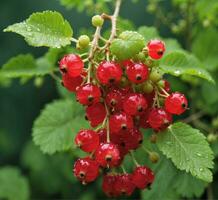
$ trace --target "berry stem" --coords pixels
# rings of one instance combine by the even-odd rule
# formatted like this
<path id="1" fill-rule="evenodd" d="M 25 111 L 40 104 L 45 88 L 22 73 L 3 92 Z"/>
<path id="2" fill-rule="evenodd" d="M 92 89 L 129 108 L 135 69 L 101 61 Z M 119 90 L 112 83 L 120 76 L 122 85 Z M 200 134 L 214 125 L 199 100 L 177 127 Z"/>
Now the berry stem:
<path id="1" fill-rule="evenodd" d="M 61 81 L 60 77 L 55 74 L 54 72 L 50 72 L 50 76 L 55 80 L 59 82 L 61 82 Z"/>
<path id="2" fill-rule="evenodd" d="M 142 145 L 142 149 L 147 153 L 150 154 L 152 152 L 150 151 L 146 148 L 146 147 Z"/>
<path id="3" fill-rule="evenodd" d="M 71 38 L 71 41 L 75 43 L 79 42 L 78 41 L 77 39 L 73 38 Z"/>
<path id="4" fill-rule="evenodd" d="M 134 163 L 138 168 L 140 166 L 135 157 L 132 151 L 129 151 L 129 152 Z"/>
<path id="5" fill-rule="evenodd" d="M 126 174 L 127 173 L 125 168 L 123 164 L 120 166 L 124 174 L 125 173 Z"/>

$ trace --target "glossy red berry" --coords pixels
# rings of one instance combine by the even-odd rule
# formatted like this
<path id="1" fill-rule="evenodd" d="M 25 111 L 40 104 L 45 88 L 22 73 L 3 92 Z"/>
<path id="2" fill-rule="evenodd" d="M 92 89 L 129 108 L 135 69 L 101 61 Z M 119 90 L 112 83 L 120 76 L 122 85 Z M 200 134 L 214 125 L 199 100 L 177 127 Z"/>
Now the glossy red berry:
<path id="1" fill-rule="evenodd" d="M 114 185 L 116 192 L 119 196 L 122 195 L 130 196 L 134 192 L 135 186 L 132 181 L 131 176 L 130 174 L 120 174 L 122 175 L 117 175 L 116 180 Z"/>
<path id="2" fill-rule="evenodd" d="M 95 131 L 91 130 L 82 130 L 78 132 L 75 138 L 75 144 L 83 150 L 83 151 L 88 152 L 92 152 L 97 149 L 97 146 L 98 148 L 100 142 L 99 141 L 99 136 Z"/>
<path id="3" fill-rule="evenodd" d="M 170 92 L 171 88 L 170 84 L 167 80 L 163 80 L 164 82 L 164 89 L 166 92 Z"/>
<path id="4" fill-rule="evenodd" d="M 95 158 L 98 163 L 103 167 L 114 167 L 119 165 L 120 163 L 120 154 L 119 150 L 115 144 L 111 143 L 102 143 L 97 149 L 95 153 Z"/>
<path id="5" fill-rule="evenodd" d="M 87 107 L 86 110 L 86 117 L 89 121 L 92 127 L 96 127 L 97 126 L 103 122 L 106 116 L 106 111 L 105 107 L 102 103 L 98 102 L 98 103 L 93 104 Z"/>
<path id="6" fill-rule="evenodd" d="M 150 109 L 148 109 L 142 114 L 144 115 L 140 115 L 139 124 L 140 127 L 145 129 L 150 128 L 150 126 L 148 122 L 148 118 L 150 113 Z"/>
<path id="7" fill-rule="evenodd" d="M 105 85 L 110 84 L 116 83 L 120 81 L 122 76 L 122 70 L 119 64 L 112 61 L 104 61 L 98 66 L 97 71 L 96 75 L 100 83 Z"/>
<path id="8" fill-rule="evenodd" d="M 60 70 L 63 74 L 67 74 L 66 73 L 71 77 L 75 77 L 79 76 L 82 72 L 84 67 L 84 64 L 82 60 L 78 55 L 73 54 L 69 54 L 67 55 L 66 55 L 61 59 L 59 63 Z"/>
<path id="9" fill-rule="evenodd" d="M 120 110 L 122 107 L 123 100 L 122 96 L 122 92 L 119 90 L 117 89 L 113 89 L 111 90 L 107 93 L 105 101 L 106 101 L 107 106 L 111 107 L 109 108 L 114 108 L 116 110 Z"/>
<path id="10" fill-rule="evenodd" d="M 79 159 L 75 162 L 73 171 L 75 176 L 80 181 L 84 184 L 94 181 L 98 176 L 99 174 L 99 166 L 97 162 L 88 157 L 86 158 Z"/>
<path id="11" fill-rule="evenodd" d="M 174 92 L 176 93 L 173 93 L 165 99 L 165 107 L 166 111 L 172 114 L 179 115 L 186 111 L 188 104 L 188 102 L 185 96 L 183 96 L 185 95 L 178 92 Z"/>
<path id="12" fill-rule="evenodd" d="M 79 103 L 81 103 L 83 105 L 90 105 L 94 103 L 96 103 L 100 101 L 101 93 L 100 88 L 98 86 L 91 84 L 87 84 L 83 85 L 78 88 L 77 87 L 76 97 Z"/>
<path id="13" fill-rule="evenodd" d="M 143 136 L 139 129 L 135 128 L 131 129 L 127 132 L 124 134 L 123 135 L 123 141 L 125 144 L 125 148 L 129 150 L 133 150 L 138 148 L 139 146 L 143 141 Z"/>
<path id="14" fill-rule="evenodd" d="M 163 130 L 167 128 L 172 122 L 172 115 L 165 110 L 166 109 L 158 108 L 154 108 L 152 109 L 151 110 L 149 114 L 148 121 L 148 122 L 151 127 L 152 128 L 157 131 Z"/>
<path id="15" fill-rule="evenodd" d="M 137 115 L 141 115 L 146 109 L 148 105 L 147 106 L 147 102 L 146 100 L 142 94 L 133 93 L 129 95 L 125 98 L 123 105 L 123 108 L 125 112 L 126 113 L 130 115 L 134 115 L 133 116 Z"/>
<path id="16" fill-rule="evenodd" d="M 111 174 L 103 176 L 102 189 L 107 196 L 110 197 L 117 197 L 118 195 L 117 191 L 116 193 L 115 184 L 117 176 L 113 175 L 109 175 Z"/>
<path id="17" fill-rule="evenodd" d="M 123 131 L 133 128 L 133 120 L 131 116 L 126 114 L 125 112 L 121 112 L 117 113 L 113 115 L 112 114 L 109 120 L 110 131 L 113 133 L 120 133 L 118 132 Z"/>
<path id="18" fill-rule="evenodd" d="M 107 137 L 107 130 L 105 129 L 99 129 L 101 130 L 97 131 L 98 135 L 99 135 L 100 143 L 106 143 Z"/>
<path id="19" fill-rule="evenodd" d="M 128 65 L 126 69 L 126 73 L 129 80 L 134 83 L 141 83 L 148 79 L 149 73 L 148 67 L 145 64 L 141 63 L 135 63 L 132 65 Z"/>
<path id="20" fill-rule="evenodd" d="M 122 62 L 122 66 L 125 68 L 127 68 L 127 66 L 130 66 L 135 64 L 130 60 L 125 60 L 123 61 Z"/>
<path id="21" fill-rule="evenodd" d="M 156 40 L 152 40 L 147 44 L 148 52 L 149 56 L 154 59 L 160 59 L 163 55 L 165 51 L 165 46 L 164 42 L 163 42 L 159 40 L 155 39 Z"/>
<path id="22" fill-rule="evenodd" d="M 154 179 L 154 175 L 151 169 L 145 166 L 140 166 L 136 168 L 135 169 L 132 175 L 132 180 L 135 186 L 140 189 L 145 189 L 147 185 L 149 185 L 153 183 Z"/>
<path id="23" fill-rule="evenodd" d="M 62 83 L 65 88 L 69 91 L 71 92 L 75 92 L 77 87 L 79 87 L 81 85 L 83 81 L 83 77 L 80 75 L 76 77 L 72 77 L 70 76 L 66 73 L 67 74 L 63 74 L 62 79 Z"/>

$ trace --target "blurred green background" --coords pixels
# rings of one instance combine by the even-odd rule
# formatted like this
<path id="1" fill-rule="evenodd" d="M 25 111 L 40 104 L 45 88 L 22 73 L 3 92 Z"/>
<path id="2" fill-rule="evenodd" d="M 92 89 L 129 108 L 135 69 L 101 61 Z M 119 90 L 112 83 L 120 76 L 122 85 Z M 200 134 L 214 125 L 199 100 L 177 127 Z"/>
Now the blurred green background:
<path id="1" fill-rule="evenodd" d="M 74 178 L 71 173 L 73 162 L 75 155 L 58 154 L 54 156 L 43 155 L 37 146 L 36 148 L 31 141 L 31 130 L 34 121 L 39 114 L 41 109 L 48 103 L 55 99 L 59 98 L 55 82 L 50 77 L 46 77 L 42 87 L 38 88 L 34 86 L 33 81 L 29 81 L 26 85 L 20 85 L 18 80 L 14 80 L 9 87 L 0 87 L 0 167 L 11 166 L 17 167 L 17 171 L 9 167 L 5 168 L 5 171 L 0 173 L 0 181 L 4 179 L 14 179 L 14 184 L 17 184 L 17 188 L 10 192 L 9 198 L 15 199 L 13 194 L 17 194 L 17 190 L 21 190 L 22 194 L 17 199 L 26 199 L 22 197 L 30 196 L 30 199 L 78 199 L 82 200 L 105 199 L 105 197 L 100 190 L 100 181 L 87 187 L 83 187 Z M 84 12 L 80 12 L 75 8 L 69 10 L 59 4 L 59 0 L 39 0 L 35 1 L 25 0 L 0 0 L 0 30 L 15 22 L 20 22 L 27 18 L 30 14 L 37 11 L 52 10 L 59 11 L 72 24 L 74 31 L 74 36 L 77 37 L 81 28 L 88 28 L 91 26 L 90 19 L 91 17 Z M 160 19 L 155 16 L 155 13 L 149 12 L 145 9 L 147 4 L 151 5 L 151 1 L 139 0 L 136 4 L 129 0 L 124 0 L 121 10 L 121 17 L 126 18 L 133 22 L 137 28 L 144 25 L 151 26 L 155 24 L 162 37 L 174 37 L 187 49 L 191 49 L 191 44 L 186 42 L 187 31 L 180 34 L 176 34 L 176 29 L 171 22 L 171 27 L 164 25 L 164 18 Z M 19 54 L 31 53 L 37 57 L 42 56 L 47 50 L 47 48 L 32 48 L 24 41 L 22 37 L 12 33 L 4 33 L 0 31 L 0 67 L 10 58 Z M 191 88 L 197 92 L 189 93 L 189 98 L 194 98 L 198 100 L 199 106 L 195 106 L 198 111 L 202 105 L 208 105 L 209 109 L 205 111 L 206 115 L 202 123 L 209 127 L 213 127 L 212 122 L 218 117 L 218 110 L 217 108 L 218 100 L 213 94 L 218 92 L 217 86 L 207 86 L 205 82 L 204 90 L 209 91 L 215 100 L 209 105 L 205 102 L 205 98 L 201 95 L 200 100 L 196 98 L 202 91 L 201 87 L 203 83 L 199 87 L 199 82 L 194 80 L 183 83 L 179 80 L 176 82 L 174 78 L 170 77 L 173 82 L 173 88 L 188 92 Z M 216 22 L 210 26 L 217 32 L 217 18 L 218 7 L 216 3 L 215 15 L 215 19 L 206 18 L 202 20 L 200 17 L 194 20 L 195 27 L 191 30 L 194 38 L 203 29 L 208 29 L 202 26 L 208 19 Z M 177 12 L 178 7 L 173 7 L 171 1 L 159 1 L 165 10 L 171 12 Z M 7 190 L 7 186 L 0 185 L 0 194 Z M 183 19 L 183 16 L 178 13 L 172 20 Z M 211 71 L 217 80 L 217 67 Z M 26 177 L 20 181 L 20 172 Z M 217 129 L 211 128 L 211 133 L 216 133 Z M 197 127 L 206 132 L 205 127 Z M 140 198 L 138 192 L 134 198 Z M 207 196 L 205 191 L 203 198 Z M 216 188 L 217 183 L 212 186 Z M 8 180 L 8 185 L 12 182 Z M 1 174 L 6 174 L 5 177 Z M 183 1 L 176 1 L 181 3 Z"/>

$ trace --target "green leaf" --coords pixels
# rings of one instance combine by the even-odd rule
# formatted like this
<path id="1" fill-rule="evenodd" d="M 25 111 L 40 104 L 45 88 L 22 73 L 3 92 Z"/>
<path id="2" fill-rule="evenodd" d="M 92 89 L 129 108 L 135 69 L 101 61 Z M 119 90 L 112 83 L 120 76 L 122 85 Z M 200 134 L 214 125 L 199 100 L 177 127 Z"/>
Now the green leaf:
<path id="1" fill-rule="evenodd" d="M 173 76 L 190 75 L 205 79 L 209 81 L 210 82 L 214 83 L 214 81 L 210 74 L 204 69 L 204 67 L 198 59 L 192 55 L 189 55 L 189 54 L 182 51 L 177 51 L 169 53 L 161 59 L 160 63 L 160 67 L 163 72 L 166 73 L 173 75 Z"/>
<path id="2" fill-rule="evenodd" d="M 10 59 L 7 63 L 3 65 L 2 69 L 0 71 L 0 76 L 6 77 L 8 78 L 27 77 L 33 76 L 44 75 L 50 73 L 52 70 L 52 66 L 48 62 L 48 61 L 43 58 L 42 58 L 35 60 L 32 55 L 28 54 L 24 55 L 19 55 Z"/>
<path id="3" fill-rule="evenodd" d="M 188 125 L 180 122 L 181 123 L 176 123 L 172 125 L 162 133 L 158 135 L 158 139 L 157 143 L 158 147 L 168 158 L 172 159 L 173 162 L 178 169 L 183 170 L 190 173 L 194 176 L 198 178 L 207 182 L 212 182 L 212 172 L 209 170 L 213 168 L 213 157 L 214 159 L 213 153 L 207 142 L 205 137 L 199 130 L 195 129 Z"/>
<path id="4" fill-rule="evenodd" d="M 41 150 L 45 153 L 52 154 L 59 152 L 68 150 L 73 148 L 73 142 L 75 134 L 79 131 L 79 129 L 87 127 L 87 123 L 84 118 L 83 108 L 77 104 L 72 102 L 71 100 L 59 100 L 52 103 L 48 104 L 34 123 L 33 132 L 33 139 L 36 145 L 39 145 Z"/>
<path id="5" fill-rule="evenodd" d="M 121 33 L 118 39 L 115 39 L 112 43 L 110 49 L 112 53 L 113 54 L 120 60 L 124 60 L 130 58 L 134 56 L 138 53 L 143 49 L 145 44 L 143 36 L 142 37 L 139 33 L 131 31 L 126 31 L 122 33 Z"/>
<path id="6" fill-rule="evenodd" d="M 16 168 L 12 167 L 4 167 L 0 168 L 0 199 L 17 200 L 25 200 L 29 199 L 30 194 L 29 193 L 29 187 L 27 179 L 21 175 L 20 171 Z"/>
<path id="7" fill-rule="evenodd" d="M 193 53 L 203 62 L 208 70 L 216 70 L 218 67 L 218 61 L 217 57 L 218 53 L 218 45 L 214 45 L 214 41 L 218 41 L 218 31 L 217 31 L 214 29 L 207 29 L 204 31 L 202 31 L 198 34 L 193 43 L 192 48 Z"/>
<path id="8" fill-rule="evenodd" d="M 138 32 L 140 34 L 145 38 L 146 43 L 148 43 L 151 39 L 155 39 L 159 38 L 159 39 L 161 38 L 158 33 L 157 29 L 155 27 L 141 26 L 143 27 L 139 27 Z"/>
<path id="9" fill-rule="evenodd" d="M 3 31 L 8 32 L 14 32 L 23 36 L 28 43 L 30 45 L 38 47 L 43 46 L 56 48 L 60 48 L 61 46 L 65 46 L 70 44 L 73 33 L 72 29 L 69 23 L 65 20 L 64 19 L 60 13 L 56 12 L 49 11 L 46 11 L 42 12 L 38 12 L 31 15 L 26 21 L 19 23 L 17 23 L 8 27 Z"/>

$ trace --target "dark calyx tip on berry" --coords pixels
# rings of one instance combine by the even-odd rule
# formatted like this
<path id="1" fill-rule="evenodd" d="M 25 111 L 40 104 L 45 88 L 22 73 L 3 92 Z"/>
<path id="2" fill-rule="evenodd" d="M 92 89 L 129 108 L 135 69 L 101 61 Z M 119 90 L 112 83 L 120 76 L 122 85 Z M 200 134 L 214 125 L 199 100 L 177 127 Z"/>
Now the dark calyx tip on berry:
<path id="1" fill-rule="evenodd" d="M 105 159 L 107 162 L 111 162 L 112 160 L 112 156 L 111 155 L 107 155 L 105 158 Z"/>
<path id="2" fill-rule="evenodd" d="M 85 120 L 88 120 L 88 118 L 86 114 L 85 116 Z"/>
<path id="3" fill-rule="evenodd" d="M 110 106 L 115 106 L 116 104 L 116 100 L 112 99 L 110 103 L 112 105 Z"/>
<path id="4" fill-rule="evenodd" d="M 94 98 L 91 94 L 89 97 L 88 95 L 88 101 L 91 102 L 95 99 Z"/>
<path id="5" fill-rule="evenodd" d="M 126 191 L 124 189 L 121 193 L 121 195 L 125 196 L 126 195 Z"/>
<path id="6" fill-rule="evenodd" d="M 137 143 L 142 144 L 143 142 L 143 140 L 139 140 L 139 142 Z"/>
<path id="7" fill-rule="evenodd" d="M 85 173 L 84 172 L 80 172 L 79 175 L 80 178 L 84 178 L 85 177 Z"/>
<path id="8" fill-rule="evenodd" d="M 163 50 L 160 50 L 158 51 L 157 52 L 158 55 L 163 55 Z"/>
<path id="9" fill-rule="evenodd" d="M 109 84 L 110 82 L 111 84 L 115 82 L 115 79 L 114 78 L 110 78 L 109 80 Z"/>
<path id="10" fill-rule="evenodd" d="M 187 109 L 187 105 L 184 103 L 181 104 L 182 108 Z"/>
<path id="11" fill-rule="evenodd" d="M 126 146 L 125 143 L 125 142 L 121 142 L 120 144 L 123 148 L 124 147 Z"/>
<path id="12" fill-rule="evenodd" d="M 63 67 L 60 69 L 63 74 L 66 74 L 67 72 L 67 68 L 65 67 Z"/>
<path id="13" fill-rule="evenodd" d="M 139 81 L 142 79 L 141 75 L 136 75 L 136 80 Z"/>
<path id="14" fill-rule="evenodd" d="M 64 88 L 64 83 L 65 82 L 61 81 L 61 84 Z"/>
<path id="15" fill-rule="evenodd" d="M 122 130 L 126 130 L 127 129 L 127 125 L 126 124 L 122 124 L 121 127 Z"/>
<path id="16" fill-rule="evenodd" d="M 137 108 L 138 112 L 142 112 L 143 111 L 143 107 L 142 106 L 138 106 L 138 110 Z"/>

